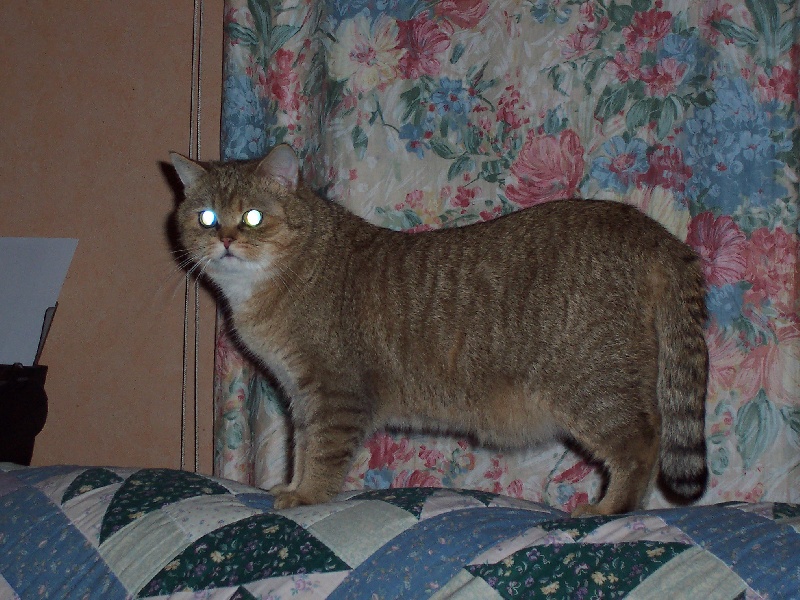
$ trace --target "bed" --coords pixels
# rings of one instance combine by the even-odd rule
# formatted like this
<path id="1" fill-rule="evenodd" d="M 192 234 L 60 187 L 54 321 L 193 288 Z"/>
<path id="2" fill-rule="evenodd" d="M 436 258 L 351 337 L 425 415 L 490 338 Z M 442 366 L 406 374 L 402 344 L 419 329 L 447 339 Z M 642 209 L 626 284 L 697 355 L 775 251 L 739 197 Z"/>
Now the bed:
<path id="1" fill-rule="evenodd" d="M 268 492 L 232 481 L 178 470 L 64 466 L 24 467 L 0 464 L 0 598 L 212 598 L 216 599 L 343 598 L 696 598 L 728 600 L 743 598 L 800 598 L 800 505 L 783 503 L 739 503 L 642 511 L 615 517 L 570 518 L 566 513 L 537 503 L 485 492 L 427 487 L 349 491 L 328 504 L 275 511 Z"/>

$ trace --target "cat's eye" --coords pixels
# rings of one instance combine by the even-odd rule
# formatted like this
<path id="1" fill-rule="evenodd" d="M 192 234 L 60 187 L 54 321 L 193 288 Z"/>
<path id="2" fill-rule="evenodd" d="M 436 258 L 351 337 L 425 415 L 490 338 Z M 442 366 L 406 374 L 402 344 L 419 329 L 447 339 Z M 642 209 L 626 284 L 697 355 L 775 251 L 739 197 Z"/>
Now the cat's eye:
<path id="1" fill-rule="evenodd" d="M 200 212 L 198 218 L 199 222 L 202 227 L 209 228 L 214 227 L 217 223 L 217 217 L 214 211 L 207 209 Z"/>
<path id="2" fill-rule="evenodd" d="M 253 227 L 260 225 L 263 220 L 263 214 L 260 210 L 252 209 L 244 213 L 242 220 L 243 223 L 248 226 Z"/>

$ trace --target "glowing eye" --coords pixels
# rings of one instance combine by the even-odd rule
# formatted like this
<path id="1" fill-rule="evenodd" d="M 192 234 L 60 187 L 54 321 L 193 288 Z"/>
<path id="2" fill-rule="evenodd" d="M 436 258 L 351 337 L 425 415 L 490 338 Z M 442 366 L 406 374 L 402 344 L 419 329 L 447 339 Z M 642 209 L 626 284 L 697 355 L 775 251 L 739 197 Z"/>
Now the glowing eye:
<path id="1" fill-rule="evenodd" d="M 217 223 L 217 217 L 215 213 L 211 210 L 206 209 L 199 213 L 199 221 L 200 225 L 206 228 L 214 227 Z"/>
<path id="2" fill-rule="evenodd" d="M 263 220 L 263 215 L 260 211 L 255 209 L 252 209 L 245 212 L 242 219 L 243 223 L 251 227 L 255 227 L 259 225 Z"/>

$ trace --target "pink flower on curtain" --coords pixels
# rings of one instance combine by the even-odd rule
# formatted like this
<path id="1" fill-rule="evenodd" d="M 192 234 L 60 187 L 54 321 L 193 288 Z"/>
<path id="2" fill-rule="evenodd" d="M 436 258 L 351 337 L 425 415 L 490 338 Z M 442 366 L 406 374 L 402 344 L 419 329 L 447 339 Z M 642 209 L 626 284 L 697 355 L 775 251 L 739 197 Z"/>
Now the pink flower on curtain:
<path id="1" fill-rule="evenodd" d="M 645 84 L 645 93 L 649 96 L 659 98 L 665 98 L 676 90 L 678 85 L 682 80 L 688 66 L 670 57 L 651 67 L 642 68 L 641 77 Z"/>
<path id="2" fill-rule="evenodd" d="M 429 449 L 422 445 L 418 454 L 419 458 L 423 461 L 426 467 L 430 469 L 436 467 L 444 462 L 444 454 L 440 451 L 436 449 Z"/>
<path id="3" fill-rule="evenodd" d="M 422 190 L 416 189 L 406 194 L 405 201 L 404 203 L 399 203 L 395 205 L 395 210 L 401 210 L 406 207 L 414 209 L 422 209 L 423 205 L 424 193 Z"/>
<path id="4" fill-rule="evenodd" d="M 565 38 L 558 41 L 561 51 L 562 56 L 569 60 L 573 60 L 586 54 L 597 47 L 600 40 L 600 34 L 608 27 L 609 21 L 608 17 L 604 16 L 598 21 L 594 13 L 594 7 L 591 3 L 587 2 L 580 5 L 580 14 L 581 20 L 576 27 L 576 31 Z"/>
<path id="5" fill-rule="evenodd" d="M 758 87 L 762 101 L 779 101 L 787 104 L 798 100 L 798 95 L 800 87 L 800 79 L 796 70 L 792 70 L 776 64 L 769 75 L 764 72 L 758 75 Z"/>
<path id="6" fill-rule="evenodd" d="M 711 212 L 706 212 L 699 215 L 689 223 L 687 243 L 697 251 L 702 260 L 702 267 L 705 278 L 709 285 L 718 286 L 741 281 L 745 274 L 746 262 L 744 254 L 747 243 L 746 237 L 730 216 L 725 215 L 715 218 Z"/>
<path id="7" fill-rule="evenodd" d="M 585 461 L 581 460 L 561 473 L 552 478 L 552 482 L 557 483 L 570 483 L 574 484 L 583 480 L 594 471 L 594 468 Z"/>
<path id="8" fill-rule="evenodd" d="M 516 498 L 523 498 L 524 494 L 524 484 L 520 479 L 516 479 L 510 482 L 505 491 L 505 495 Z"/>
<path id="9" fill-rule="evenodd" d="M 745 254 L 746 264 L 745 278 L 753 285 L 746 293 L 744 298 L 758 306 L 767 299 L 783 314 L 793 314 L 797 312 L 797 295 L 798 252 L 800 252 L 800 244 L 795 236 L 778 227 L 773 232 L 764 227 L 753 232 Z"/>
<path id="10" fill-rule="evenodd" d="M 502 214 L 502 205 L 496 204 L 489 210 L 480 211 L 479 216 L 482 221 L 488 221 L 494 219 Z"/>
<path id="11" fill-rule="evenodd" d="M 299 84 L 299 78 L 296 70 L 293 65 L 295 58 L 294 52 L 281 48 L 275 54 L 269 68 L 266 81 L 270 95 L 277 100 L 279 109 L 287 112 L 300 110 L 300 98 L 297 92 Z"/>
<path id="12" fill-rule="evenodd" d="M 525 143 L 510 170 L 517 183 L 507 185 L 505 191 L 508 199 L 523 207 L 527 207 L 544 202 L 573 197 L 584 172 L 584 149 L 578 136 L 573 130 L 567 129 L 557 136 L 536 134 L 534 130 L 529 130 Z"/>
<path id="13" fill-rule="evenodd" d="M 370 451 L 370 456 L 368 468 L 373 469 L 385 468 L 392 469 L 396 468 L 400 464 L 406 462 L 412 458 L 414 454 L 414 450 L 410 446 L 408 439 L 404 438 L 398 443 L 388 434 L 384 432 L 379 432 L 367 440 L 365 444 L 366 448 Z"/>
<path id="14" fill-rule="evenodd" d="M 731 20 L 733 8 L 731 4 L 720 0 L 711 0 L 702 3 L 700 17 L 700 28 L 702 33 L 712 44 L 716 43 L 721 33 L 714 25 L 723 20 Z"/>
<path id="15" fill-rule="evenodd" d="M 684 162 L 683 155 L 680 149 L 672 146 L 657 145 L 648 156 L 649 168 L 643 179 L 644 183 L 652 187 L 659 186 L 666 189 L 674 189 L 680 192 L 684 192 L 686 183 L 692 176 L 692 169 Z"/>
<path id="16" fill-rule="evenodd" d="M 625 52 L 617 52 L 614 58 L 606 64 L 606 69 L 621 83 L 625 83 L 632 79 L 638 79 L 641 74 L 640 68 L 641 60 L 641 53 L 629 50 Z"/>
<path id="17" fill-rule="evenodd" d="M 481 193 L 481 188 L 479 187 L 468 188 L 463 186 L 458 186 L 455 197 L 451 200 L 451 204 L 455 207 L 464 208 L 469 208 L 477 195 Z"/>
<path id="18" fill-rule="evenodd" d="M 495 116 L 496 122 L 503 123 L 504 127 L 507 131 L 517 129 L 530 122 L 530 117 L 526 116 L 522 116 L 527 109 L 526 105 L 521 102 L 521 93 L 513 84 L 506 87 L 498 102 L 498 107 Z M 487 119 L 486 125 L 481 124 L 485 131 L 490 131 L 493 127 L 490 120 Z"/>
<path id="19" fill-rule="evenodd" d="M 410 471 L 404 470 L 397 474 L 392 482 L 391 487 L 395 488 L 402 487 L 433 487 L 442 488 L 442 482 L 434 475 L 427 471 L 421 470 Z"/>
<path id="20" fill-rule="evenodd" d="M 508 466 L 505 461 L 501 461 L 501 457 L 491 457 L 491 467 L 483 473 L 484 478 L 497 481 L 505 474 L 508 472 Z"/>
<path id="21" fill-rule="evenodd" d="M 561 56 L 568 60 L 573 60 L 585 55 L 591 51 L 597 46 L 600 39 L 600 30 L 591 28 L 585 24 L 579 24 L 576 31 L 570 34 L 565 38 L 558 41 L 558 44 L 561 48 Z"/>
<path id="22" fill-rule="evenodd" d="M 639 53 L 655 49 L 657 43 L 669 34 L 672 28 L 672 13 L 655 9 L 635 13 L 631 24 L 623 29 L 623 34 L 626 47 Z"/>
<path id="23" fill-rule="evenodd" d="M 735 385 L 744 398 L 754 398 L 762 388 L 769 399 L 787 403 L 796 403 L 796 392 L 800 384 L 800 329 L 796 323 L 779 330 L 776 335 L 777 341 L 770 341 L 766 344 L 753 348 L 741 362 L 737 370 Z"/>
<path id="24" fill-rule="evenodd" d="M 241 366 L 243 359 L 240 353 L 231 340 L 232 333 L 224 325 L 219 331 L 215 341 L 215 369 L 218 374 L 228 373 Z"/>
<path id="25" fill-rule="evenodd" d="M 446 18 L 459 27 L 466 29 L 470 29 L 476 26 L 486 14 L 489 8 L 489 4 L 488 0 L 442 0 L 435 6 L 435 14 Z"/>
<path id="26" fill-rule="evenodd" d="M 739 350 L 735 337 L 727 335 L 723 329 L 714 324 L 706 332 L 706 337 L 709 354 L 709 390 L 711 395 L 715 394 L 722 390 L 728 390 L 732 389 L 744 355 Z"/>
<path id="27" fill-rule="evenodd" d="M 447 50 L 450 46 L 450 37 L 453 33 L 453 27 L 449 22 L 445 21 L 438 23 L 427 18 L 424 13 L 411 20 L 398 22 L 399 32 L 399 46 L 405 48 L 407 52 L 399 61 L 399 66 L 403 77 L 409 79 L 416 79 L 423 75 L 437 76 L 440 72 L 441 64 L 437 56 Z"/>
<path id="28" fill-rule="evenodd" d="M 572 495 L 568 501 L 561 509 L 567 512 L 572 512 L 578 506 L 590 503 L 589 502 L 589 498 L 587 492 L 577 492 Z"/>

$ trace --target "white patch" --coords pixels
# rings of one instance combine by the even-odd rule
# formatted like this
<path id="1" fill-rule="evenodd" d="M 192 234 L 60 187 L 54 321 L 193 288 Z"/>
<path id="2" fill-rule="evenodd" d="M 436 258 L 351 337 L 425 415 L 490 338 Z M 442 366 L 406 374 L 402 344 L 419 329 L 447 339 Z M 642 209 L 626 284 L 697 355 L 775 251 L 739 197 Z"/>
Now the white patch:
<path id="1" fill-rule="evenodd" d="M 208 269 L 208 274 L 225 298 L 232 310 L 236 311 L 246 302 L 252 297 L 253 292 L 255 285 L 265 279 L 264 275 L 259 273 L 259 268 L 249 268 L 237 269 L 237 271 L 225 270 Z M 238 260 L 236 259 L 224 259 L 227 260 Z"/>
<path id="2" fill-rule="evenodd" d="M 242 257 L 233 243 L 227 251 L 221 241 L 216 247 L 206 267 L 204 272 L 215 284 L 228 302 L 232 310 L 236 311 L 251 298 L 254 288 L 271 277 L 271 261 L 267 256 L 256 262 Z"/>

